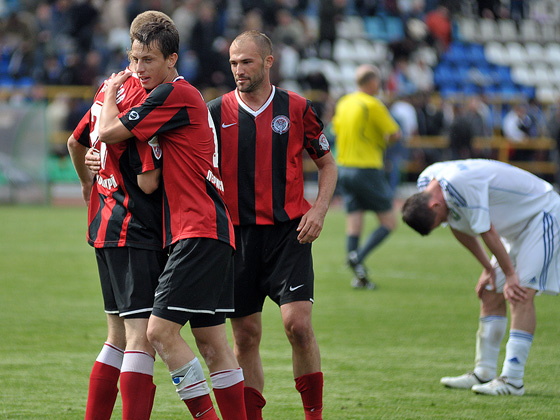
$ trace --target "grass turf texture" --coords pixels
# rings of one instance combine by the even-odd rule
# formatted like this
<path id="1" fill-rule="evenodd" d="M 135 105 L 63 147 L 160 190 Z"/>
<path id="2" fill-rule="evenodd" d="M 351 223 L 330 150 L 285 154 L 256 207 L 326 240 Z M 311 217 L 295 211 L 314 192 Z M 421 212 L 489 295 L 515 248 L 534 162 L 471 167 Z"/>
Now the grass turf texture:
<path id="1" fill-rule="evenodd" d="M 349 287 L 351 275 L 344 262 L 344 214 L 335 208 L 329 213 L 322 236 L 314 245 L 316 280 L 316 303 L 314 309 L 314 326 L 321 348 L 325 380 L 325 419 L 554 419 L 558 418 L 560 337 L 558 333 L 559 301 L 549 296 L 537 297 L 538 328 L 526 371 L 526 396 L 496 398 L 476 395 L 469 391 L 446 389 L 439 384 L 439 377 L 464 373 L 471 368 L 474 357 L 474 336 L 477 326 L 478 302 L 473 290 L 479 271 L 476 261 L 443 228 L 424 239 L 403 225 L 366 261 L 373 279 L 380 287 L 376 291 L 354 290 Z M 83 419 L 89 371 L 105 337 L 106 330 L 93 250 L 84 241 L 86 208 L 22 207 L 0 207 L 2 224 L 0 248 L 0 419 Z M 269 400 L 264 413 L 266 419 L 290 420 L 303 418 L 300 398 L 293 386 L 290 349 L 281 326 L 278 310 L 269 300 L 265 308 L 262 353 L 266 377 L 265 397 Z M 189 418 L 186 407 L 178 400 L 163 363 L 157 359 L 155 380 L 158 386 L 152 418 L 156 420 Z M 122 416 L 119 401 L 112 419 Z M 184 331 L 187 342 L 192 343 L 190 332 Z M 374 226 L 371 215 L 368 230 Z"/>

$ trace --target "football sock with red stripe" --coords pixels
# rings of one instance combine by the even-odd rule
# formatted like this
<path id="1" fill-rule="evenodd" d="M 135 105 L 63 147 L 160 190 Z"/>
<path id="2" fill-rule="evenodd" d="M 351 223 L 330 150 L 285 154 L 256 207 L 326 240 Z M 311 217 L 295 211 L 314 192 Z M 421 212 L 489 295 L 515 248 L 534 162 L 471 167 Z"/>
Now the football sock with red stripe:
<path id="1" fill-rule="evenodd" d="M 295 379 L 297 389 L 301 396 L 304 408 L 306 420 L 322 420 L 323 398 L 323 372 L 314 372 L 316 373 L 305 374 Z"/>
<path id="2" fill-rule="evenodd" d="M 143 351 L 127 350 L 124 355 L 120 378 L 122 401 L 123 399 L 123 420 L 149 420 L 151 414 L 156 388 L 153 381 L 154 358 L 149 354 Z"/>
<path id="3" fill-rule="evenodd" d="M 109 343 L 105 343 L 94 364 L 90 376 L 89 381 L 88 396 L 86 408 L 85 420 L 110 420 L 118 393 L 118 389 L 117 385 L 120 373 L 120 369 L 123 358 L 123 351 Z"/>
<path id="4" fill-rule="evenodd" d="M 223 420 L 247 420 L 245 410 L 243 373 L 241 368 L 215 372 L 210 374 L 214 394 Z"/>
<path id="5" fill-rule="evenodd" d="M 258 390 L 254 388 L 250 387 L 245 387 L 244 390 L 245 407 L 247 418 L 249 420 L 262 420 L 262 410 L 266 404 L 266 400 Z"/>

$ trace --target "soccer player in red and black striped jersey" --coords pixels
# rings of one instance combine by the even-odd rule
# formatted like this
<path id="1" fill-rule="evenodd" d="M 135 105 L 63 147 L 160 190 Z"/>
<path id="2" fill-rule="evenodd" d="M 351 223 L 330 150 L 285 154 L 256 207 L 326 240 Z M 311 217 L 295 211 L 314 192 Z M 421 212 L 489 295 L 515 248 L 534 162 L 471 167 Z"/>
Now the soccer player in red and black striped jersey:
<path id="1" fill-rule="evenodd" d="M 235 226 L 237 252 L 235 256 L 235 312 L 231 314 L 236 355 L 245 373 L 245 393 L 247 416 L 249 420 L 262 419 L 264 377 L 259 348 L 262 331 L 261 312 L 267 296 L 279 305 L 285 330 L 292 347 L 294 376 L 297 390 L 301 393 L 306 419 L 321 419 L 323 382 L 319 348 L 314 335 L 311 320 L 314 280 L 310 244 L 319 236 L 336 184 L 337 173 L 335 161 L 330 153 L 328 141 L 322 131 L 323 125 L 309 101 L 294 93 L 277 88 L 271 84 L 269 72 L 273 63 L 272 44 L 267 36 L 256 31 L 247 31 L 238 36 L 230 46 L 230 66 L 238 88 L 208 103 L 218 134 L 220 166 L 224 182 L 225 198 Z M 311 156 L 319 170 L 319 191 L 312 207 L 304 198 L 303 150 Z"/>
<path id="2" fill-rule="evenodd" d="M 68 149 L 82 185 L 83 198 L 88 204 L 88 242 L 95 248 L 108 326 L 108 337 L 93 367 L 90 378 L 85 420 L 110 420 L 118 390 L 117 385 L 119 378 L 123 403 L 123 419 L 146 420 L 150 417 L 156 387 L 153 382 L 155 351 L 146 338 L 148 320 L 152 310 L 154 292 L 167 258 L 162 242 L 160 173 L 162 156 L 157 142 L 146 143 L 133 139 L 114 145 L 106 145 L 98 140 L 98 124 L 106 88 L 103 84 L 95 96 L 93 105 L 84 116 L 68 140 Z M 118 89 L 118 108 L 124 111 L 145 97 L 146 93 L 137 77 L 131 76 Z M 95 177 L 86 166 L 84 158 L 88 150 L 96 149 L 100 156 L 100 167 Z"/>
<path id="3" fill-rule="evenodd" d="M 179 36 L 173 21 L 161 12 L 147 11 L 136 17 L 131 32 L 132 43 L 130 56 L 142 84 L 149 93 L 145 100 L 123 113 L 116 107 L 117 89 L 129 75 L 122 72 L 113 76 L 108 86 L 100 120 L 100 140 L 109 144 L 121 142 L 133 136 L 144 142 L 157 135 L 165 160 L 162 171 L 164 191 L 164 213 L 165 245 L 170 247 L 170 256 L 156 290 L 154 306 L 148 327 L 148 338 L 168 368 L 180 398 L 185 401 L 194 418 L 217 420 L 201 364 L 179 332 L 188 321 L 208 367 L 217 402 L 224 420 L 245 420 L 243 373 L 227 340 L 225 325 L 225 313 L 233 310 L 233 253 L 235 244 L 233 226 L 222 196 L 223 186 L 218 169 L 217 142 L 209 112 L 199 91 L 177 74 L 176 65 L 178 58 Z"/>

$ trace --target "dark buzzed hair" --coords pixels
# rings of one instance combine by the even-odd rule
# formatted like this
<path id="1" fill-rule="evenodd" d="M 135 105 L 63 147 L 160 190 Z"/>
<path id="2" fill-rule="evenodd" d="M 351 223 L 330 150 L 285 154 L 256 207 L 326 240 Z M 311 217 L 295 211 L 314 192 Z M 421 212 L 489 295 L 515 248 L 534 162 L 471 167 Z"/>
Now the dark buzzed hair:
<path id="1" fill-rule="evenodd" d="M 428 204 L 431 196 L 428 192 L 421 192 L 413 195 L 406 200 L 402 209 L 402 218 L 404 222 L 423 236 L 427 235 L 432 231 L 435 221 L 435 212 L 431 209 L 430 209 Z"/>
<path id="2" fill-rule="evenodd" d="M 165 58 L 169 57 L 172 53 L 178 53 L 179 49 L 179 33 L 172 19 L 164 13 L 157 11 L 150 10 L 140 14 L 132 21 L 130 28 L 130 34 L 131 42 L 137 41 L 149 48 L 153 43 L 159 48 Z"/>
<path id="3" fill-rule="evenodd" d="M 244 32 L 240 34 L 234 39 L 232 43 L 241 43 L 246 41 L 250 41 L 254 42 L 257 46 L 259 50 L 260 54 L 263 59 L 273 53 L 273 47 L 272 42 L 268 36 L 256 30 L 250 30 Z"/>

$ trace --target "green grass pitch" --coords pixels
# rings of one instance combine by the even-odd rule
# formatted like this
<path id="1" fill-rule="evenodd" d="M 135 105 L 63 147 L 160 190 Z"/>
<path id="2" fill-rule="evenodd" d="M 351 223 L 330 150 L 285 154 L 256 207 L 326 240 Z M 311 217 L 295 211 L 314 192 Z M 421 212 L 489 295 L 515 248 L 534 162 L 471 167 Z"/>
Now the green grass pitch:
<path id="1" fill-rule="evenodd" d="M 477 327 L 478 302 L 473 290 L 479 271 L 476 261 L 442 228 L 426 239 L 402 225 L 366 262 L 379 289 L 374 291 L 354 290 L 349 287 L 351 276 L 344 262 L 344 214 L 336 208 L 329 213 L 322 235 L 314 245 L 316 283 L 314 325 L 321 349 L 325 378 L 324 419 L 329 420 L 419 419 L 557 419 L 560 390 L 558 361 L 560 357 L 560 302 L 556 297 L 542 296 L 537 298 L 538 327 L 526 372 L 526 396 L 495 398 L 475 395 L 469 391 L 448 390 L 438 384 L 441 376 L 460 374 L 472 368 L 474 356 L 474 335 Z M 86 209 L 58 207 L 0 207 L 0 414 L 0 419 L 51 420 L 83 419 L 89 370 L 105 338 L 106 329 L 93 251 L 85 242 Z M 265 308 L 262 353 L 266 378 L 265 396 L 268 402 L 264 412 L 265 419 L 287 420 L 303 419 L 300 398 L 295 390 L 291 370 L 291 351 L 282 329 L 277 307 L 269 301 Z M 156 420 L 189 418 L 186 407 L 178 400 L 163 363 L 157 359 L 155 380 L 158 387 L 152 418 Z M 119 401 L 112 419 L 120 419 L 121 411 Z M 369 216 L 368 229 L 374 228 L 373 216 Z M 186 329 L 185 338 L 192 344 L 190 333 Z"/>

